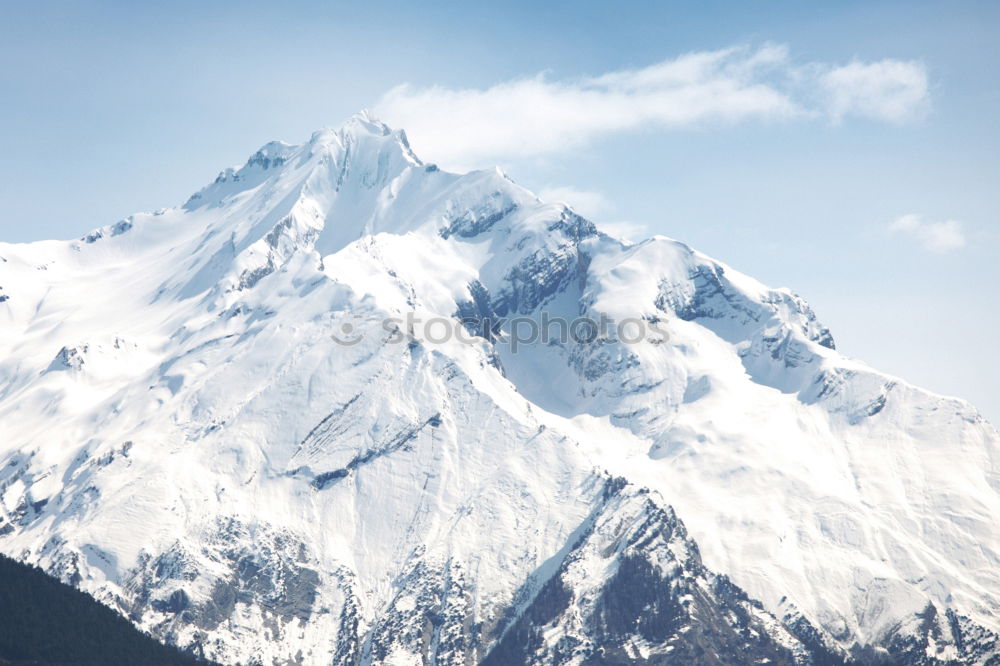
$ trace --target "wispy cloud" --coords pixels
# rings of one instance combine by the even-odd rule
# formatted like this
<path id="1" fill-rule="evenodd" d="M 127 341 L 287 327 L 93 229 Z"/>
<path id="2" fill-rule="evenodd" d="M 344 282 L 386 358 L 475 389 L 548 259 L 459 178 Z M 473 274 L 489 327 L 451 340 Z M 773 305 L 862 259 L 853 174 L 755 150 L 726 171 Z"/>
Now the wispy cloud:
<path id="1" fill-rule="evenodd" d="M 596 226 L 602 231 L 613 237 L 636 241 L 641 240 L 650 236 L 650 232 L 648 226 L 644 224 L 625 220 L 616 220 L 614 221 L 608 221 L 598 222 Z"/>
<path id="2" fill-rule="evenodd" d="M 831 69 L 819 76 L 819 83 L 825 96 L 827 112 L 838 123 L 847 115 L 858 115 L 895 123 L 902 123 L 917 117 L 925 110 L 928 100 L 928 83 L 925 68 L 918 63 L 893 60 L 883 60 L 873 63 L 853 62 L 845 66 Z"/>
<path id="3" fill-rule="evenodd" d="M 557 80 L 545 74 L 503 82 L 485 89 L 461 89 L 402 85 L 389 90 L 376 105 L 376 112 L 389 124 L 406 128 L 417 151 L 433 146 L 435 153 L 424 156 L 453 168 L 479 167 L 507 160 L 551 154 L 585 145 L 601 135 L 640 128 L 676 129 L 720 123 L 824 118 L 837 123 L 850 116 L 864 116 L 891 122 L 904 122 L 919 115 L 928 100 L 927 73 L 921 62 L 886 60 L 870 63 L 857 61 L 841 66 L 819 63 L 795 64 L 785 46 L 769 44 L 759 48 L 735 47 L 722 50 L 690 53 L 640 69 L 621 70 L 579 79 Z"/>
<path id="4" fill-rule="evenodd" d="M 649 234 L 648 227 L 644 224 L 623 220 L 609 220 L 608 216 L 614 212 L 614 206 L 610 200 L 599 192 L 585 190 L 564 186 L 548 186 L 538 192 L 539 198 L 546 202 L 566 204 L 585 217 L 596 223 L 600 230 L 614 237 L 635 240 L 646 238 Z"/>
<path id="5" fill-rule="evenodd" d="M 950 251 L 960 248 L 965 245 L 966 239 L 960 222 L 955 220 L 935 221 L 928 221 L 918 214 L 906 214 L 891 222 L 888 228 L 890 232 L 907 236 L 917 241 L 927 250 L 941 253 Z"/>
<path id="6" fill-rule="evenodd" d="M 595 220 L 613 209 L 611 203 L 602 193 L 563 186 L 548 186 L 538 192 L 539 198 L 546 202 L 566 204 L 585 217 Z"/>

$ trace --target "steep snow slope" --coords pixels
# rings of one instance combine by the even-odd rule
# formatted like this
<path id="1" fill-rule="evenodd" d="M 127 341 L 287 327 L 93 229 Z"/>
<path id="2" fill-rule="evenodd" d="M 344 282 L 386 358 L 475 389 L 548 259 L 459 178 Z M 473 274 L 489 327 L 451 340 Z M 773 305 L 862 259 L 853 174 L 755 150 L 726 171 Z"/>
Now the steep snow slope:
<path id="1" fill-rule="evenodd" d="M 902 663 L 983 662 L 996 652 L 1000 609 L 1000 434 L 966 403 L 929 394 L 836 353 L 831 336 L 801 297 L 763 285 L 673 240 L 657 237 L 635 245 L 609 237 L 564 206 L 545 204 L 496 170 L 451 175 L 418 160 L 399 133 L 363 114 L 296 147 L 272 142 L 175 209 L 136 215 L 75 241 L 0 246 L 0 549 L 78 585 L 164 639 L 223 661 L 313 663 L 633 663 L 756 658 L 792 664 L 891 654 Z M 559 335 L 558 317 L 631 323 L 589 339 Z M 526 340 L 532 323 L 556 333 L 548 340 Z"/>

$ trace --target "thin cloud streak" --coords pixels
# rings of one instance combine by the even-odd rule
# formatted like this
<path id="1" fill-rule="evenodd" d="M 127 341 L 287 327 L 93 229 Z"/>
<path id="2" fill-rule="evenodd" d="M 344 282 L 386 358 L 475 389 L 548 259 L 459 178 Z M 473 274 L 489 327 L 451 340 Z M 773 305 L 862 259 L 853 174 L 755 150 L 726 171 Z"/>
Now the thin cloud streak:
<path id="1" fill-rule="evenodd" d="M 564 186 L 550 186 L 541 189 L 538 193 L 538 197 L 545 202 L 566 204 L 585 217 L 594 220 L 612 210 L 611 202 L 601 193 Z"/>
<path id="2" fill-rule="evenodd" d="M 872 63 L 853 62 L 845 66 L 833 69 L 821 75 L 819 81 L 827 100 L 827 112 L 836 123 L 850 115 L 865 116 L 875 119 L 898 124 L 907 122 L 920 116 L 926 109 L 928 101 L 928 84 L 925 68 L 917 63 L 891 60 L 884 60 Z"/>
<path id="3" fill-rule="evenodd" d="M 793 64 L 786 46 L 769 44 L 756 49 L 741 47 L 687 54 L 643 68 L 617 71 L 573 80 L 555 80 L 544 74 L 499 83 L 486 89 L 455 89 L 439 86 L 420 88 L 405 84 L 387 91 L 374 109 L 389 124 L 406 129 L 419 154 L 422 147 L 434 147 L 435 152 L 424 156 L 452 169 L 477 168 L 508 160 L 537 157 L 578 148 L 603 135 L 642 128 L 678 129 L 716 124 L 820 118 L 836 123 L 855 115 L 898 124 L 919 117 L 927 103 L 928 89 L 925 66 L 915 61 L 884 60 L 873 63 L 854 62 L 839 67 L 821 63 Z"/>
<path id="4" fill-rule="evenodd" d="M 935 221 L 926 221 L 922 216 L 915 214 L 906 214 L 891 222 L 888 228 L 891 233 L 906 236 L 919 242 L 924 249 L 932 252 L 943 253 L 958 249 L 965 245 L 966 240 L 961 223 L 955 220 Z"/>
<path id="5" fill-rule="evenodd" d="M 626 220 L 606 219 L 614 210 L 614 204 L 600 192 L 584 190 L 565 186 L 549 186 L 541 189 L 538 193 L 539 198 L 543 201 L 551 203 L 561 203 L 567 205 L 575 211 L 595 223 L 601 231 L 615 237 L 634 241 L 648 237 L 650 233 L 647 225 Z"/>

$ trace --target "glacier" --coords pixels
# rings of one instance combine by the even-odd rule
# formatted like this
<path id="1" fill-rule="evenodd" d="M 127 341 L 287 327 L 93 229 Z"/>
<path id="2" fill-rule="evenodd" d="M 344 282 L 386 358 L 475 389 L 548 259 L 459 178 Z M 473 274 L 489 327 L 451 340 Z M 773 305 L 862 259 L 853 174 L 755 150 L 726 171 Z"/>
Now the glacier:
<path id="1" fill-rule="evenodd" d="M 364 113 L 299 145 L 271 142 L 175 208 L 137 214 L 74 240 L 0 245 L 0 550 L 84 590 L 163 641 L 224 663 L 373 664 L 998 663 L 1000 652 L 1000 434 L 970 404 L 922 390 L 837 352 L 832 334 L 799 294 L 765 285 L 679 242 L 659 235 L 637 243 L 613 237 L 563 204 L 545 203 L 497 169 L 455 175 L 418 159 L 400 131 Z M 645 321 L 667 334 L 628 342 L 607 337 L 505 344 L 510 332 L 479 325 L 514 318 L 538 322 L 549 317 Z M 385 325 L 408 317 L 461 323 L 468 335 L 435 339 Z"/>

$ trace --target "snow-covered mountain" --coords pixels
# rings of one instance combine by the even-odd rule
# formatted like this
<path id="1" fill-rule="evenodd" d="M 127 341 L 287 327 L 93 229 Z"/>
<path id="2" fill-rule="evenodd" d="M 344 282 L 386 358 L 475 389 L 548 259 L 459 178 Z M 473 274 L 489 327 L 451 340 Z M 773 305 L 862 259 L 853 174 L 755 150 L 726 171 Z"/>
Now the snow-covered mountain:
<path id="1" fill-rule="evenodd" d="M 453 175 L 417 159 L 402 134 L 363 114 L 298 146 L 272 142 L 176 208 L 133 216 L 74 241 L 0 246 L 0 551 L 39 566 L 95 596 L 163 640 L 224 662 L 327 664 L 504 664 L 827 663 L 987 664 L 1000 659 L 1000 435 L 966 402 L 929 393 L 837 353 L 832 336 L 801 297 L 785 289 L 772 289 L 674 240 L 658 236 L 636 244 L 612 238 L 562 204 L 546 204 L 496 170 Z M 595 335 L 563 334 L 560 325 L 580 319 L 618 324 Z M 531 337 L 532 323 L 554 335 Z"/>

